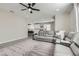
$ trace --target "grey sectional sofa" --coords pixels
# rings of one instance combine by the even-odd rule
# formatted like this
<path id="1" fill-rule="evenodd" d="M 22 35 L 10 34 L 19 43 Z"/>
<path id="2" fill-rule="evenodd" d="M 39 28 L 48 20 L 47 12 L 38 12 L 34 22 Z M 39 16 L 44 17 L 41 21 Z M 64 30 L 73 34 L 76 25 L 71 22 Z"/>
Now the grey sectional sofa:
<path id="1" fill-rule="evenodd" d="M 79 56 L 79 33 L 76 33 L 73 37 L 72 39 L 73 41 L 69 47 L 65 46 L 61 44 L 56 44 L 55 47 L 54 56 Z"/>
<path id="2" fill-rule="evenodd" d="M 70 44 L 69 43 L 65 43 L 65 39 L 64 42 L 62 41 L 60 43 L 56 43 L 54 40 L 55 43 L 56 43 L 55 45 L 55 48 L 53 53 L 54 53 L 54 56 L 79 56 L 79 33 L 76 33 L 74 35 L 73 38 L 71 38 L 70 40 L 73 40 L 71 42 L 69 40 Z M 47 38 L 47 37 L 43 37 L 43 39 L 42 39 L 42 37 L 40 38 L 40 35 L 39 38 L 37 38 L 37 40 L 41 40 L 41 41 L 49 41 L 49 42 L 52 42 L 53 41 L 53 37 L 49 37 Z M 66 44 L 69 44 L 69 46 L 66 46 Z M 63 44 L 61 44 L 62 42 Z M 43 39 L 44 39 L 44 40 Z M 65 44 L 65 45 L 64 44 Z"/>
<path id="3" fill-rule="evenodd" d="M 54 37 L 45 36 L 41 36 L 36 35 L 34 36 L 34 40 L 36 40 L 46 42 L 54 42 L 56 41 L 52 38 Z"/>

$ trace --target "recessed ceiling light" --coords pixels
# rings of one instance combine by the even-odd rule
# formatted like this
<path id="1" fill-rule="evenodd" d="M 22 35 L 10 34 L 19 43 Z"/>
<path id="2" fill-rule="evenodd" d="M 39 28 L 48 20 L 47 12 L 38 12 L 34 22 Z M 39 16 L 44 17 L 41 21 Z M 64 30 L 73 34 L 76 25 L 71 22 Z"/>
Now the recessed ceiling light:
<path id="1" fill-rule="evenodd" d="M 14 13 L 14 11 L 12 10 L 9 11 L 12 13 Z"/>
<path id="2" fill-rule="evenodd" d="M 56 11 L 60 11 L 60 9 L 56 9 Z"/>

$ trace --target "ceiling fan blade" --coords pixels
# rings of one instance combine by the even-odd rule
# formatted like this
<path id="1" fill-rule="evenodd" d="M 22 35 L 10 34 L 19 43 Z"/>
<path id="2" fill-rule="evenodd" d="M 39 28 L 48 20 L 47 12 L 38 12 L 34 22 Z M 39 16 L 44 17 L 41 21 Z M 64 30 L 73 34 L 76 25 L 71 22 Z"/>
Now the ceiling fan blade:
<path id="1" fill-rule="evenodd" d="M 31 7 L 31 3 L 28 3 L 28 7 Z"/>
<path id="2" fill-rule="evenodd" d="M 28 10 L 26 9 L 21 9 L 21 11 Z"/>
<path id="3" fill-rule="evenodd" d="M 32 8 L 35 4 L 37 3 L 32 3 Z"/>
<path id="4" fill-rule="evenodd" d="M 27 8 L 28 8 L 25 4 L 21 3 L 18 3 L 21 5 Z"/>
<path id="5" fill-rule="evenodd" d="M 41 11 L 39 9 L 32 8 L 30 9 L 37 11 Z"/>

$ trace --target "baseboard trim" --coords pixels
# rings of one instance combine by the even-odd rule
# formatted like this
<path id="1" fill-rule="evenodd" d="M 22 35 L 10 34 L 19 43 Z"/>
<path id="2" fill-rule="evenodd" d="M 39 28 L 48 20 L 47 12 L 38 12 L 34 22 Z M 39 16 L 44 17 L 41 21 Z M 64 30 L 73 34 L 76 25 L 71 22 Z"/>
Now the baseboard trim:
<path id="1" fill-rule="evenodd" d="M 0 48 L 2 48 L 10 46 L 18 43 L 23 41 L 27 39 L 26 35 L 25 37 L 20 37 L 16 39 L 14 39 L 10 41 L 0 43 Z"/>

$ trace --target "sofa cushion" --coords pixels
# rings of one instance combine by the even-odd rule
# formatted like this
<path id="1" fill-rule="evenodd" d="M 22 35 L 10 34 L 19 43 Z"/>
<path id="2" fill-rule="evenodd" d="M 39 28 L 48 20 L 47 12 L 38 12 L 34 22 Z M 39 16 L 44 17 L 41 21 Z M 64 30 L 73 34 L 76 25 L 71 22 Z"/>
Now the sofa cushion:
<path id="1" fill-rule="evenodd" d="M 69 32 L 68 34 L 68 38 L 72 39 L 75 34 L 75 32 Z"/>
<path id="2" fill-rule="evenodd" d="M 75 33 L 76 32 L 67 32 L 63 33 L 65 34 L 64 40 L 71 41 L 72 42 L 73 41 L 72 38 L 74 37 Z"/>
<path id="3" fill-rule="evenodd" d="M 59 36 L 57 37 L 63 40 L 64 38 L 64 31 L 58 31 L 60 32 L 56 32 L 56 36 Z"/>
<path id="4" fill-rule="evenodd" d="M 75 34 L 73 38 L 73 40 L 78 46 L 79 44 L 79 32 Z"/>
<path id="5" fill-rule="evenodd" d="M 73 54 L 69 47 L 63 46 L 65 45 L 56 44 L 54 54 L 54 56 L 73 56 Z"/>
<path id="6" fill-rule="evenodd" d="M 74 44 L 76 43 L 72 43 L 70 47 L 72 51 L 74 54 L 74 55 L 79 56 L 79 48 Z"/>
<path id="7" fill-rule="evenodd" d="M 65 41 L 69 41 L 72 42 L 72 40 L 70 38 L 66 37 L 65 36 Z"/>
<path id="8" fill-rule="evenodd" d="M 39 36 L 45 36 L 45 32 L 42 30 L 41 29 L 38 33 Z"/>
<path id="9" fill-rule="evenodd" d="M 73 40 L 73 42 L 70 47 L 74 54 L 75 55 L 79 56 L 79 32 L 77 32 L 74 36 L 72 40 Z"/>
<path id="10" fill-rule="evenodd" d="M 65 34 L 64 32 L 65 36 L 69 38 L 70 39 L 72 39 L 75 34 L 75 32 L 65 32 Z"/>

